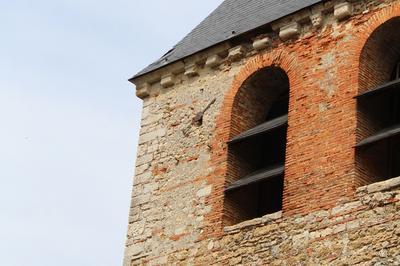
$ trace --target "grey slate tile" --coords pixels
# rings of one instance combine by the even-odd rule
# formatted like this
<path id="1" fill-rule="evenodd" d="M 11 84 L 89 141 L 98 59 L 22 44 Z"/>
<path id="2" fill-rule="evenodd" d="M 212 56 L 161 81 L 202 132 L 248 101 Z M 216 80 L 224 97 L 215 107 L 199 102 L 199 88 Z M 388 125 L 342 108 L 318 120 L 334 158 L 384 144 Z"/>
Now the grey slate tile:
<path id="1" fill-rule="evenodd" d="M 156 61 L 135 75 L 133 79 L 191 55 L 217 44 L 254 29 L 272 22 L 278 19 L 322 1 L 320 0 L 225 0 L 224 2 L 177 44 L 173 48 L 173 49 Z M 231 33 L 235 30 L 235 34 Z"/>

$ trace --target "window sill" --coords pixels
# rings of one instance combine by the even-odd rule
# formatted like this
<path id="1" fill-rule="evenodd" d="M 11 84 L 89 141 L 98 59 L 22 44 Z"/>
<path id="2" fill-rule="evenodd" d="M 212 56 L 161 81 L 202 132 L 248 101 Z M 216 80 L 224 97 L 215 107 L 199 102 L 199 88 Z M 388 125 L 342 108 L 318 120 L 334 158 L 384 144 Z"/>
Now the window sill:
<path id="1" fill-rule="evenodd" d="M 245 221 L 232 226 L 230 226 L 224 227 L 224 233 L 229 234 L 233 234 L 245 228 L 251 227 L 264 225 L 268 223 L 279 219 L 282 218 L 282 211 L 280 211 L 250 220 Z"/>
<path id="2" fill-rule="evenodd" d="M 376 192 L 387 191 L 397 187 L 400 187 L 400 177 L 396 177 L 383 181 L 375 183 L 365 186 L 361 187 L 356 190 L 356 192 L 358 195 L 363 194 L 374 193 Z"/>

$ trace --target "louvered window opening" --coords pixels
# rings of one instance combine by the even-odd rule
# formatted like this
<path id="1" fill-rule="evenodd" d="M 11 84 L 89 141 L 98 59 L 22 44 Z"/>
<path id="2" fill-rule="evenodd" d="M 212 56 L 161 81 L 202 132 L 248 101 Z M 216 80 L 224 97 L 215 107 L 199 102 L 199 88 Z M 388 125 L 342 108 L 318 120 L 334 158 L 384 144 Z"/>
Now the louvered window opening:
<path id="1" fill-rule="evenodd" d="M 289 86 L 286 74 L 277 87 L 265 89 L 281 92 L 275 96 L 269 107 L 264 115 L 264 121 L 254 127 L 238 134 L 228 141 L 229 148 L 236 156 L 240 157 L 242 172 L 243 173 L 238 180 L 227 185 L 225 189 L 226 196 L 235 199 L 236 208 L 244 209 L 243 213 L 247 213 L 240 220 L 245 220 L 260 217 L 267 214 L 276 212 L 282 210 L 283 184 L 285 165 L 286 137 L 288 121 Z"/>
<path id="2" fill-rule="evenodd" d="M 369 90 L 356 96 L 358 107 L 360 113 L 368 123 L 367 131 L 369 134 L 361 139 L 356 146 L 359 153 L 365 158 L 374 170 L 373 177 L 376 181 L 384 180 L 395 177 L 400 176 L 400 62 L 393 71 L 392 77 L 390 81 L 375 88 Z"/>

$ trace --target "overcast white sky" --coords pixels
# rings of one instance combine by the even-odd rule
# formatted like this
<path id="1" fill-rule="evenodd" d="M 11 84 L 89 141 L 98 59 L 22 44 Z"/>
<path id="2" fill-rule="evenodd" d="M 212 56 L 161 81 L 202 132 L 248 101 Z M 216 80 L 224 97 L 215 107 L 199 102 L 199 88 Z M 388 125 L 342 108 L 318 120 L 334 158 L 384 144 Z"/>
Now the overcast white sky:
<path id="1" fill-rule="evenodd" d="M 0 0 L 0 250 L 0 265 L 9 266 L 102 266 L 121 265 L 122 261 L 140 117 L 141 101 L 135 97 L 133 87 L 127 79 L 166 52 L 216 7 L 220 4 L 222 0 L 189 1 L 185 0 L 25 0 Z"/>

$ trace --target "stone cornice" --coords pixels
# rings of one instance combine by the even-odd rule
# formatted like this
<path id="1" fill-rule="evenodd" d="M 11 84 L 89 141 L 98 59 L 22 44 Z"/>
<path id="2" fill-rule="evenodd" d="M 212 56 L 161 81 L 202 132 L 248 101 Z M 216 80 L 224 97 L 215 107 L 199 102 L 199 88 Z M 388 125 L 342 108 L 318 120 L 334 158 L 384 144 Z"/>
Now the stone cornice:
<path id="1" fill-rule="evenodd" d="M 198 77 L 203 73 L 207 73 L 210 71 L 218 71 L 224 63 L 228 63 L 237 62 L 245 58 L 262 52 L 268 49 L 273 49 L 272 45 L 273 41 L 284 42 L 292 42 L 310 32 L 321 31 L 329 25 L 345 23 L 348 18 L 357 13 L 368 12 L 368 10 L 360 5 L 357 9 L 353 8 L 364 1 L 346 1 L 337 0 L 320 3 L 273 22 L 271 25 L 273 32 L 266 32 L 243 41 L 242 44 L 233 47 L 231 41 L 227 41 L 219 45 L 210 48 L 164 67 L 155 71 L 129 81 L 136 85 L 137 96 L 142 99 L 159 93 L 153 87 L 161 87 L 155 84 L 160 84 L 162 89 L 172 88 L 180 80 L 184 77 L 189 79 Z M 207 71 L 200 71 L 205 68 Z"/>

